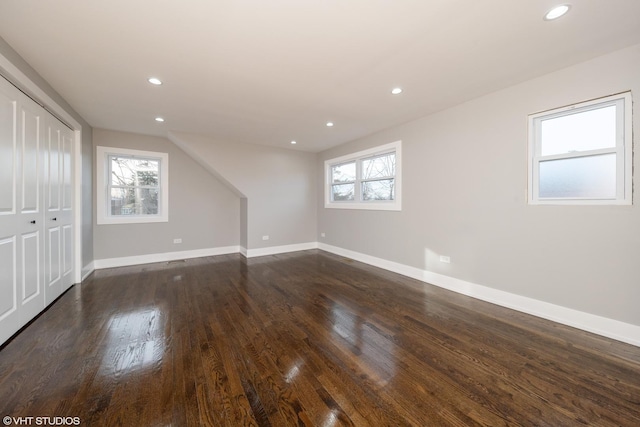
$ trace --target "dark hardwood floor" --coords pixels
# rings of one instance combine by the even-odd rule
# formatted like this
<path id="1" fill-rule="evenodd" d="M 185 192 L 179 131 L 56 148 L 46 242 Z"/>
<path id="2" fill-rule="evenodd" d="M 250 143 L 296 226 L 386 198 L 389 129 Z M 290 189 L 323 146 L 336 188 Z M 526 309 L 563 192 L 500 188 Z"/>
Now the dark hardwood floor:
<path id="1" fill-rule="evenodd" d="M 48 310 L 0 350 L 0 417 L 79 417 L 83 425 L 166 426 L 336 426 L 340 425 L 415 426 L 640 426 L 640 348 L 618 342 L 492 305 L 324 252 L 316 250 L 250 259 L 232 255 L 96 271 L 83 283 L 70 289 Z"/>

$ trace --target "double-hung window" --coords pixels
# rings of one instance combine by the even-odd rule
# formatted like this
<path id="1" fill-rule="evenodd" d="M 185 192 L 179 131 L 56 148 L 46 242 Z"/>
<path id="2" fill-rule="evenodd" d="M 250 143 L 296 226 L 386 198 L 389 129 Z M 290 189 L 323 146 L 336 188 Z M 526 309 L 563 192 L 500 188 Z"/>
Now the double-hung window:
<path id="1" fill-rule="evenodd" d="M 631 94 L 627 92 L 540 113 L 529 115 L 529 187 L 528 191 L 530 204 L 632 204 L 632 133 Z"/>
<path id="2" fill-rule="evenodd" d="M 168 153 L 163 153 L 104 147 L 97 147 L 97 224 L 112 224 L 154 222 L 168 222 Z"/>
<path id="3" fill-rule="evenodd" d="M 400 141 L 325 161 L 325 207 L 333 208 L 385 210 L 401 210 L 401 144 Z"/>

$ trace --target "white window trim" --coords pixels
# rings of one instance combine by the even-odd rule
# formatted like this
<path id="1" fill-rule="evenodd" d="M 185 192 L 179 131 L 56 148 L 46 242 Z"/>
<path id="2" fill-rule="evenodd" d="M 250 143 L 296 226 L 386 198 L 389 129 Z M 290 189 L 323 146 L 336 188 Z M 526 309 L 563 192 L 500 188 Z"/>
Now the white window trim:
<path id="1" fill-rule="evenodd" d="M 152 152 L 119 148 L 98 146 L 96 149 L 96 174 L 97 224 L 122 224 L 143 223 L 168 222 L 169 190 L 168 182 L 169 178 L 168 153 Z M 160 186 L 159 205 L 159 215 L 118 216 L 111 216 L 108 211 L 109 207 L 108 198 L 108 173 L 109 169 L 107 163 L 109 155 L 119 155 L 124 156 L 157 159 L 160 161 L 160 171 L 159 182 Z"/>
<path id="2" fill-rule="evenodd" d="M 532 205 L 632 205 L 632 183 L 633 173 L 632 104 L 631 91 L 617 94 L 529 115 L 528 128 L 528 203 Z M 541 145 L 537 139 L 539 131 L 539 118 L 543 117 L 560 116 L 569 111 L 582 109 L 587 110 L 597 105 L 613 105 L 620 101 L 623 109 L 622 119 L 624 123 L 618 125 L 622 133 L 619 138 L 615 148 L 584 152 L 577 155 L 569 155 L 541 156 Z M 615 199 L 576 198 L 539 198 L 539 162 L 546 160 L 552 160 L 558 158 L 573 158 L 591 155 L 606 154 L 615 152 L 617 160 L 616 169 L 617 193 Z"/>
<path id="3" fill-rule="evenodd" d="M 325 208 L 340 209 L 377 210 L 400 211 L 402 207 L 401 201 L 402 187 L 402 164 L 401 141 L 397 141 L 369 149 L 327 160 L 324 162 L 325 184 Z M 395 200 L 391 201 L 351 201 L 347 202 L 343 201 L 331 202 L 331 189 L 332 181 L 331 168 L 337 165 L 355 161 L 357 166 L 361 160 L 387 153 L 395 153 L 396 168 L 394 180 L 395 190 Z M 356 184 L 356 199 L 359 191 Z"/>

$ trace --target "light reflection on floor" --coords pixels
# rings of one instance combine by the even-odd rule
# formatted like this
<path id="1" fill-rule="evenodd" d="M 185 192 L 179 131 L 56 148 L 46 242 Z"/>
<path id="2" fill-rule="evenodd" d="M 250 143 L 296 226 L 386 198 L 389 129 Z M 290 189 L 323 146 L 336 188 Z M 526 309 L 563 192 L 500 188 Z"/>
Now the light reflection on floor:
<path id="1" fill-rule="evenodd" d="M 99 370 L 100 375 L 117 377 L 144 370 L 151 367 L 160 365 L 164 356 L 166 346 L 163 321 L 160 309 L 155 307 L 147 307 L 136 311 L 114 314 L 109 321 L 109 330 L 104 344 L 107 348 Z"/>
<path id="2" fill-rule="evenodd" d="M 395 375 L 396 369 L 395 345 L 389 340 L 381 336 L 356 313 L 350 308 L 338 303 L 334 303 L 331 312 L 333 319 L 332 329 L 334 338 L 341 338 L 336 342 L 345 342 L 351 352 L 357 355 L 356 362 L 358 366 L 378 387 L 385 387 Z"/>

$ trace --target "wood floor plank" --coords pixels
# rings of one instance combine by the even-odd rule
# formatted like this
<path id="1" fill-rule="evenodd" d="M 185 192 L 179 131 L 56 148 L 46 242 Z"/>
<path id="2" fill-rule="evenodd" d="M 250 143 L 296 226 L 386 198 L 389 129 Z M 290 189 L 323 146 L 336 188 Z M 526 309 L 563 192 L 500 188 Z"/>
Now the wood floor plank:
<path id="1" fill-rule="evenodd" d="M 426 426 L 640 426 L 640 348 L 476 300 L 318 250 L 300 252 L 248 259 L 236 254 L 95 271 L 83 284 L 74 287 L 0 350 L 0 415 L 80 417 L 83 425 L 104 426 Z"/>

